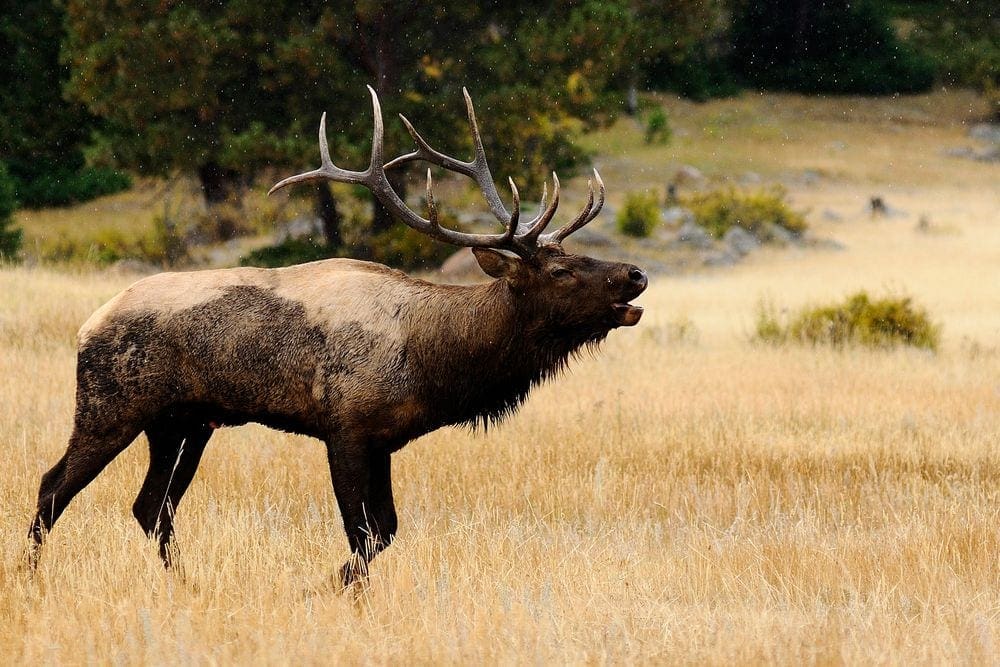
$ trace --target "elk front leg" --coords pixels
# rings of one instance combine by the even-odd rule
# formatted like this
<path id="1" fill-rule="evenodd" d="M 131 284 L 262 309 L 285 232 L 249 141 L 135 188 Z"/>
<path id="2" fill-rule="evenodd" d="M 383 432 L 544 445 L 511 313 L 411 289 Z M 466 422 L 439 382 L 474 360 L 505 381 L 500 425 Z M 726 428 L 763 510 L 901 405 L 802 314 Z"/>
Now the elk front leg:
<path id="1" fill-rule="evenodd" d="M 334 490 L 342 516 L 352 555 L 341 569 L 341 582 L 345 589 L 366 578 L 370 561 L 390 543 L 396 531 L 397 519 L 391 491 L 390 454 L 384 451 L 368 452 L 363 449 L 346 447 L 338 449 L 328 443 L 328 455 Z"/>

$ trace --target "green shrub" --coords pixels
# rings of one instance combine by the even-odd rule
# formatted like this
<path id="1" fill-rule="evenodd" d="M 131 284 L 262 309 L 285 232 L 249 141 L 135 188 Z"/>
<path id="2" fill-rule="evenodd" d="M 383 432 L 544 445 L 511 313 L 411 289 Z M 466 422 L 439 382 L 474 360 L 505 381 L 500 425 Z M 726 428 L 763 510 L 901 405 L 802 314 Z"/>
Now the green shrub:
<path id="1" fill-rule="evenodd" d="M 128 189 L 132 183 L 129 175 L 111 169 L 95 167 L 85 167 L 77 171 L 59 170 L 47 171 L 30 180 L 18 179 L 17 191 L 18 197 L 24 206 L 34 208 L 49 206 L 64 206 L 87 201 L 98 197 Z"/>
<path id="2" fill-rule="evenodd" d="M 170 267 L 181 263 L 189 257 L 189 249 L 187 240 L 180 225 L 165 211 L 164 213 L 155 217 L 153 221 L 154 228 L 148 238 L 142 240 L 139 245 L 143 260 Z"/>
<path id="3" fill-rule="evenodd" d="M 262 248 L 253 251 L 240 258 L 240 266 L 252 266 L 266 268 L 280 267 L 309 262 L 336 256 L 336 250 L 329 248 L 323 241 L 309 237 L 307 238 L 289 238 L 275 245 Z"/>
<path id="4" fill-rule="evenodd" d="M 623 234 L 634 237 L 641 238 L 648 237 L 660 223 L 661 219 L 658 198 L 651 192 L 630 192 L 626 194 L 624 205 L 617 215 L 616 222 L 618 230 Z"/>
<path id="5" fill-rule="evenodd" d="M 647 116 L 644 137 L 646 144 L 664 144 L 670 141 L 672 133 L 665 110 L 661 107 L 657 107 Z"/>
<path id="6" fill-rule="evenodd" d="M 433 240 L 424 234 L 402 224 L 396 224 L 389 229 L 373 237 L 371 241 L 371 258 L 375 261 L 406 271 L 415 270 L 429 270 L 437 268 L 457 249 L 453 246 Z M 448 223 L 442 222 L 442 226 L 449 227 Z"/>
<path id="7" fill-rule="evenodd" d="M 12 216 L 17 207 L 17 202 L 15 198 L 15 181 L 10 177 L 5 165 L 0 162 L 0 260 L 10 261 L 17 258 L 21 248 L 23 234 L 22 230 L 12 227 Z"/>
<path id="8" fill-rule="evenodd" d="M 787 341 L 787 331 L 782 325 L 779 316 L 774 307 L 770 302 L 762 301 L 758 306 L 755 330 L 755 337 L 758 341 L 767 343 L 776 344 Z"/>
<path id="9" fill-rule="evenodd" d="M 859 345 L 876 348 L 887 348 L 903 345 L 936 350 L 940 341 L 940 326 L 932 322 L 925 310 L 914 305 L 910 297 L 872 299 L 866 292 L 862 291 L 848 297 L 843 303 L 819 307 L 807 307 L 792 316 L 787 324 L 783 326 L 773 307 L 763 304 L 759 307 L 756 328 L 756 338 L 762 342 L 779 343 L 789 341 L 814 344 L 825 344 L 834 346 Z"/>
<path id="10" fill-rule="evenodd" d="M 796 235 L 802 234 L 808 227 L 803 214 L 792 209 L 785 201 L 785 191 L 779 187 L 746 192 L 731 187 L 719 190 L 691 195 L 684 200 L 684 205 L 692 211 L 696 222 L 716 238 L 721 238 L 733 226 L 742 227 L 762 241 L 772 240 L 771 224 L 776 225 Z"/>

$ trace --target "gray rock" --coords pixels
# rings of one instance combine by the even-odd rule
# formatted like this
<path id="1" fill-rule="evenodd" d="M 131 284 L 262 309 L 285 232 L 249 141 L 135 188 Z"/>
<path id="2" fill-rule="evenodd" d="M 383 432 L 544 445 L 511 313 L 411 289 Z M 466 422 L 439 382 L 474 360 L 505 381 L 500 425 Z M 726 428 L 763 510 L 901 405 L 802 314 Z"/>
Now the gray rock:
<path id="1" fill-rule="evenodd" d="M 964 159 L 970 159 L 974 157 L 975 151 L 969 147 L 953 147 L 944 150 L 943 153 L 946 157 L 950 157 Z"/>
<path id="2" fill-rule="evenodd" d="M 491 213 L 483 211 L 464 211 L 457 214 L 456 218 L 461 226 L 469 228 L 494 227 L 499 225 L 498 221 Z M 527 213 L 522 206 L 522 219 L 527 218 Z M 425 213 L 420 214 L 425 215 Z"/>
<path id="3" fill-rule="evenodd" d="M 822 177 L 822 174 L 816 170 L 808 169 L 802 172 L 801 177 L 801 182 L 807 186 L 812 186 L 818 184 Z"/>
<path id="4" fill-rule="evenodd" d="M 757 239 L 764 242 L 765 241 L 775 243 L 782 246 L 798 244 L 800 241 L 800 236 L 790 231 L 784 227 L 775 223 L 767 223 L 763 226 L 765 239 Z"/>
<path id="5" fill-rule="evenodd" d="M 322 233 L 322 225 L 321 221 L 318 217 L 304 216 L 299 216 L 289 221 L 280 227 L 276 234 L 278 243 L 291 239 L 299 238 Z"/>
<path id="6" fill-rule="evenodd" d="M 703 254 L 702 259 L 703 265 L 709 267 L 730 267 L 736 265 L 741 260 L 741 256 L 728 250 L 722 250 Z"/>
<path id="7" fill-rule="evenodd" d="M 836 222 L 841 222 L 845 219 L 840 213 L 828 208 L 823 210 L 822 215 L 823 219 L 827 221 Z"/>
<path id="8" fill-rule="evenodd" d="M 674 241 L 676 245 L 686 246 L 693 248 L 706 249 L 713 246 L 713 241 L 710 235 L 700 226 L 693 222 L 685 222 L 678 231 Z"/>
<path id="9" fill-rule="evenodd" d="M 741 227 L 733 226 L 724 234 L 722 241 L 728 247 L 730 251 L 742 257 L 752 252 L 760 247 L 760 241 L 752 234 Z"/>
<path id="10" fill-rule="evenodd" d="M 821 238 L 808 235 L 802 238 L 803 245 L 819 250 L 834 251 L 843 251 L 847 249 L 846 245 L 832 238 Z"/>
<path id="11" fill-rule="evenodd" d="M 593 247 L 609 247 L 614 245 L 614 241 L 610 236 L 599 230 L 588 226 L 585 226 L 572 234 L 567 240 L 575 244 Z"/>
<path id="12" fill-rule="evenodd" d="M 972 159 L 983 162 L 1000 162 L 1000 145 L 997 145 L 978 152 Z"/>
<path id="13" fill-rule="evenodd" d="M 971 138 L 996 144 L 1000 144 L 1000 124 L 981 123 L 975 125 L 969 130 L 968 134 Z"/>
<path id="14" fill-rule="evenodd" d="M 151 263 L 136 259 L 130 259 L 126 258 L 117 261 L 112 264 L 110 270 L 116 273 L 130 275 L 149 275 L 161 272 L 163 269 Z"/>
<path id="15" fill-rule="evenodd" d="M 485 277 L 470 248 L 463 248 L 450 256 L 440 267 L 438 274 L 443 281 L 451 283 L 458 283 L 481 282 Z"/>
<path id="16" fill-rule="evenodd" d="M 661 209 L 661 218 L 664 223 L 668 225 L 682 225 L 688 223 L 694 223 L 694 215 L 692 211 L 686 208 L 679 206 L 673 206 Z"/>
<path id="17" fill-rule="evenodd" d="M 983 162 L 995 162 L 1000 161 L 1000 144 L 978 150 L 968 147 L 955 147 L 944 150 L 943 152 L 946 157 L 962 159 L 966 159 Z"/>
<path id="18" fill-rule="evenodd" d="M 696 168 L 690 165 L 682 165 L 675 173 L 672 180 L 673 183 L 679 185 L 700 185 L 706 182 L 707 180 L 702 172 Z"/>

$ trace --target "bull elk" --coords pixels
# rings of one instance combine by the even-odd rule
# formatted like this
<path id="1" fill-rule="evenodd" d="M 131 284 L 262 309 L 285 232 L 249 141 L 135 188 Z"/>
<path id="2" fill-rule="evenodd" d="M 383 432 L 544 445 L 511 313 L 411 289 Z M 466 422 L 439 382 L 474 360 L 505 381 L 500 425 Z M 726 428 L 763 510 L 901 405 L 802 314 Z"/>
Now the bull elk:
<path id="1" fill-rule="evenodd" d="M 435 285 L 378 264 L 346 259 L 333 259 L 277 269 L 242 268 L 161 274 L 139 280 L 95 312 L 79 330 L 75 424 L 64 456 L 43 476 L 29 538 L 31 564 L 36 565 L 42 541 L 74 496 L 143 431 L 149 443 L 149 469 L 133 506 L 133 514 L 149 537 L 157 539 L 163 563 L 170 566 L 174 515 L 215 428 L 252 422 L 317 438 L 325 442 L 334 489 L 352 554 L 340 572 L 345 587 L 366 577 L 370 560 L 390 543 L 398 527 L 389 473 L 391 455 L 413 439 L 444 426 L 496 422 L 515 412 L 533 386 L 559 371 L 580 347 L 600 342 L 615 327 L 636 325 L 643 309 L 629 303 L 647 288 L 647 275 L 637 267 L 567 253 L 560 243 L 596 217 L 605 200 L 605 187 L 597 171 L 584 210 L 555 232 L 545 233 L 560 201 L 559 183 L 555 174 L 551 201 L 531 220 L 521 221 L 518 190 L 510 179 L 513 204 L 508 212 L 491 178 L 471 100 L 464 90 L 475 154 L 473 161 L 461 161 L 436 151 L 400 116 L 418 148 L 383 163 L 383 122 L 378 98 L 371 88 L 374 128 L 370 164 L 363 172 L 337 168 L 329 157 L 324 114 L 319 131 L 321 167 L 277 182 L 270 192 L 298 183 L 322 180 L 364 185 L 400 221 L 436 240 L 469 248 L 492 282 L 470 286 Z M 425 219 L 409 208 L 389 185 L 385 170 L 419 160 L 474 179 L 504 230 L 493 234 L 472 234 L 439 225 L 429 168 Z"/>

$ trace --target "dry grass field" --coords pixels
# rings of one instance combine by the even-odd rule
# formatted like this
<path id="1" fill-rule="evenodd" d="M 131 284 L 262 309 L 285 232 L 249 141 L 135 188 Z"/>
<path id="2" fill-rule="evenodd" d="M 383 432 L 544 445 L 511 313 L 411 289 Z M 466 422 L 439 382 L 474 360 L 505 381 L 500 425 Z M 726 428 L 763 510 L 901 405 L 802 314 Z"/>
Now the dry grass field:
<path id="1" fill-rule="evenodd" d="M 793 203 L 808 209 L 817 234 L 844 242 L 846 251 L 763 250 L 733 269 L 657 279 L 640 300 L 647 312 L 639 327 L 613 332 L 599 356 L 582 358 L 567 375 L 535 392 L 520 414 L 488 434 L 446 429 L 412 444 L 393 457 L 400 535 L 374 564 L 369 590 L 356 603 L 328 586 L 347 551 L 320 443 L 255 427 L 222 430 L 214 437 L 176 521 L 184 575 L 166 573 L 129 511 L 145 469 L 145 444 L 138 440 L 74 501 L 52 535 L 33 579 L 19 568 L 39 477 L 62 454 L 72 423 L 75 331 L 92 310 L 130 281 L 124 276 L 49 268 L 0 270 L 0 450 L 5 469 L 0 489 L 0 664 L 396 663 L 997 664 L 1000 655 L 1000 166 L 941 158 L 942 149 L 965 143 L 960 113 L 941 97 L 905 99 L 883 113 L 874 102 L 868 115 L 840 113 L 849 100 L 822 103 L 771 95 L 698 107 L 667 101 L 678 136 L 674 146 L 648 149 L 626 124 L 592 138 L 612 190 L 635 161 L 631 187 L 662 184 L 673 160 L 704 166 L 708 174 L 754 172 L 788 184 Z M 787 308 L 837 298 L 859 288 L 911 295 L 944 326 L 939 352 L 755 346 L 749 339 L 759 298 Z M 862 210 L 874 187 L 906 214 L 874 222 Z M 727 113 L 739 120 L 728 137 L 712 134 L 711 118 Z M 820 181 L 795 185 L 800 169 L 820 169 Z M 932 220 L 931 233 L 915 231 L 920 214 Z M 840 222 L 823 219 L 824 208 L 840 213 Z"/>

